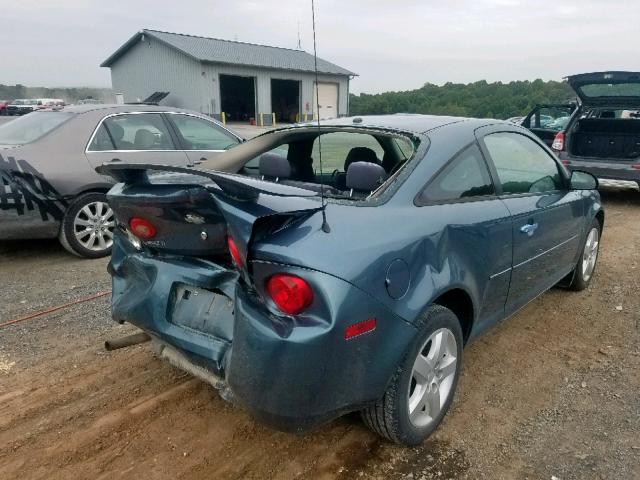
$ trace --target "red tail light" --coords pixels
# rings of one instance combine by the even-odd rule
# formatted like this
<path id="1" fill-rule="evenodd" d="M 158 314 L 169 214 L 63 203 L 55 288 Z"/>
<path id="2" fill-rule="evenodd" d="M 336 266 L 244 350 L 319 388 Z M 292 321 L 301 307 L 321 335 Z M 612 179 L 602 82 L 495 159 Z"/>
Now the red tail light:
<path id="1" fill-rule="evenodd" d="M 557 133 L 554 139 L 551 147 L 553 150 L 562 151 L 564 150 L 565 139 L 565 135 L 562 131 Z"/>
<path id="2" fill-rule="evenodd" d="M 155 227 L 147 220 L 138 217 L 130 218 L 129 225 L 132 233 L 139 238 L 143 240 L 147 240 L 153 238 L 157 232 Z"/>
<path id="3" fill-rule="evenodd" d="M 632 168 L 636 170 L 640 170 L 640 164 L 636 164 L 632 165 Z"/>
<path id="4" fill-rule="evenodd" d="M 307 282 L 303 279 L 294 275 L 284 274 L 275 274 L 269 278 L 266 285 L 267 291 L 273 301 L 280 310 L 287 314 L 292 315 L 298 314 L 311 304 L 313 300 L 313 291 Z"/>
<path id="5" fill-rule="evenodd" d="M 566 166 L 568 166 L 572 163 L 568 160 L 562 160 L 562 164 Z"/>
<path id="6" fill-rule="evenodd" d="M 243 264 L 242 258 L 238 248 L 233 238 L 229 236 L 227 239 L 228 249 L 234 263 L 238 268 L 242 268 Z"/>

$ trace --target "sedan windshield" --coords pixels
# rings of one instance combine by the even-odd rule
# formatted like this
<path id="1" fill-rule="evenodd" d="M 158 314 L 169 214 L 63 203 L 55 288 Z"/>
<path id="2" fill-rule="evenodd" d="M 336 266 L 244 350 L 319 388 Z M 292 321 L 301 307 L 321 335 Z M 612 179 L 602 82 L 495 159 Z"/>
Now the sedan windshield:
<path id="1" fill-rule="evenodd" d="M 0 145 L 21 145 L 33 142 L 71 118 L 73 114 L 62 112 L 35 112 L 4 124 L 0 126 Z"/>

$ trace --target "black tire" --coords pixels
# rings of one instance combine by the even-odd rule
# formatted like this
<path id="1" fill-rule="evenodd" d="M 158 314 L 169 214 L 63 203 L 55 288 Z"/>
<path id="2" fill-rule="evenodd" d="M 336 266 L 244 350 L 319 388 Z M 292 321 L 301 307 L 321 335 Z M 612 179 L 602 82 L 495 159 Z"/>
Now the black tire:
<path id="1" fill-rule="evenodd" d="M 76 232 L 79 227 L 76 225 L 77 217 L 84 208 L 88 207 L 92 213 L 94 210 L 94 206 L 100 203 L 107 205 L 106 194 L 95 192 L 90 192 L 78 196 L 68 207 L 62 222 L 59 235 L 59 240 L 65 249 L 77 256 L 88 258 L 98 258 L 106 256 L 111 253 L 111 243 L 106 243 L 104 249 L 102 245 L 97 245 L 93 248 L 89 248 L 78 239 Z M 114 224 L 108 228 L 112 232 L 115 225 L 113 218 L 109 225 Z M 106 232 L 103 228 L 101 231 L 102 223 L 97 230 L 98 234 Z"/>
<path id="2" fill-rule="evenodd" d="M 573 277 L 571 282 L 569 285 L 569 289 L 576 291 L 580 291 L 586 289 L 590 283 L 593 277 L 593 275 L 597 266 L 597 261 L 599 253 L 599 248 L 601 233 L 601 227 L 600 222 L 596 219 L 594 219 L 586 234 L 582 247 L 581 253 L 573 273 Z M 597 230 L 597 244 L 595 254 L 594 264 L 592 269 L 587 276 L 582 266 L 585 258 L 587 244 L 590 234 L 593 230 Z"/>
<path id="3" fill-rule="evenodd" d="M 409 446 L 414 446 L 420 444 L 435 431 L 448 411 L 454 396 L 461 368 L 462 360 L 463 336 L 459 320 L 452 311 L 439 305 L 431 305 L 419 320 L 417 335 L 391 380 L 382 398 L 373 405 L 361 411 L 361 415 L 365 424 L 373 431 L 393 442 Z M 413 377 L 414 364 L 419 354 L 428 348 L 425 344 L 430 336 L 441 329 L 447 329 L 455 337 L 456 349 L 455 368 L 447 397 L 442 405 L 438 414 L 424 426 L 416 426 L 410 418 L 409 408 L 409 400 L 411 393 L 416 388 Z"/>

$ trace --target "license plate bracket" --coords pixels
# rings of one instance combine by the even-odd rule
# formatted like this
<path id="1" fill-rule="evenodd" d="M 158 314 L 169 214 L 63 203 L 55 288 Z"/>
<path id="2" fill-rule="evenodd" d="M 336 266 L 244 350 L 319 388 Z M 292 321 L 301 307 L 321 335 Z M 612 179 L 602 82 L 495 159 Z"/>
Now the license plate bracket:
<path id="1" fill-rule="evenodd" d="M 173 301 L 169 321 L 174 324 L 230 341 L 232 340 L 233 332 L 234 308 L 233 301 L 221 293 L 185 284 L 179 283 L 174 286 Z"/>

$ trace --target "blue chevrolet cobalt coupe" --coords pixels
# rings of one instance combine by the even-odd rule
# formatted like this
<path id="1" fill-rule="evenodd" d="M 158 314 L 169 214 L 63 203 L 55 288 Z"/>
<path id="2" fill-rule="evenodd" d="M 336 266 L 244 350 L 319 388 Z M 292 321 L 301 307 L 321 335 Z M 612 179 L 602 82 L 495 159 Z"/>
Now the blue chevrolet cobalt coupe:
<path id="1" fill-rule="evenodd" d="M 266 133 L 216 157 L 216 170 L 182 168 L 157 165 L 109 165 L 98 168 L 120 182 L 107 194 L 118 224 L 109 270 L 113 278 L 113 319 L 134 324 L 151 337 L 156 355 L 216 386 L 224 398 L 242 406 L 259 419 L 281 429 L 300 432 L 350 411 L 360 411 L 366 424 L 382 436 L 405 445 L 417 445 L 434 431 L 450 407 L 460 372 L 464 345 L 489 327 L 501 321 L 556 284 L 577 291 L 587 287 L 594 273 L 604 218 L 595 177 L 582 172 L 569 173 L 542 141 L 524 128 L 502 121 L 414 115 L 351 118 L 282 128 Z"/>

